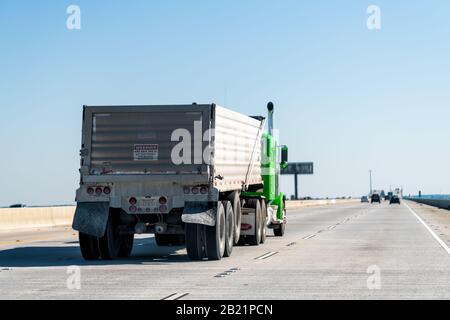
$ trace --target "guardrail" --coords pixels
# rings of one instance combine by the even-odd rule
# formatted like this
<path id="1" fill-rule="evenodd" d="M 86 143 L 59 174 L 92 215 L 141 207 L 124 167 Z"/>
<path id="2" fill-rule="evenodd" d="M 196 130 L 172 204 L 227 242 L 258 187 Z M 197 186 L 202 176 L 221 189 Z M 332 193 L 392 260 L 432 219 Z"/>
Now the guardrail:
<path id="1" fill-rule="evenodd" d="M 76 206 L 61 206 L 57 207 L 46 207 L 24 208 L 0 208 L 0 231 L 9 231 L 23 229 L 32 229 L 71 226 L 72 224 Z M 340 199 L 336 200 L 317 200 L 287 201 L 287 208 L 290 209 L 302 207 L 329 205 L 353 202 L 359 202 L 355 199 Z"/>
<path id="2" fill-rule="evenodd" d="M 413 197 L 415 198 L 404 197 L 404 199 L 412 201 L 419 203 L 424 204 L 443 209 L 450 210 L 450 200 L 444 199 L 421 198 L 415 197 Z"/>

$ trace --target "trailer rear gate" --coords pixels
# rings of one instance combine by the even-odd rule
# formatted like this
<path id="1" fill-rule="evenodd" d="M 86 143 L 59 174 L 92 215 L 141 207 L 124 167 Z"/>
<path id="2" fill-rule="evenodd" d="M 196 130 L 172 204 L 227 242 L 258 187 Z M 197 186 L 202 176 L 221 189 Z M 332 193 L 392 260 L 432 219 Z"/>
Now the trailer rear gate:
<path id="1" fill-rule="evenodd" d="M 243 184 L 262 184 L 260 167 L 261 155 L 261 140 L 262 122 L 239 113 L 214 105 L 175 105 L 173 106 L 142 106 L 86 107 L 84 117 L 84 147 L 89 153 L 89 157 L 85 157 L 84 165 L 89 167 L 89 175 L 195 174 L 208 176 L 212 174 L 223 179 L 215 179 L 215 187 L 222 191 L 239 190 Z M 172 141 L 173 132 L 188 134 L 191 154 L 190 161 L 179 165 L 173 164 L 172 153 L 173 149 L 181 140 Z M 203 152 L 199 153 L 195 141 L 200 141 L 202 151 L 211 145 L 213 157 L 211 163 L 214 173 L 209 172 L 210 167 L 203 157 Z M 178 140 L 180 135 L 174 134 Z"/>

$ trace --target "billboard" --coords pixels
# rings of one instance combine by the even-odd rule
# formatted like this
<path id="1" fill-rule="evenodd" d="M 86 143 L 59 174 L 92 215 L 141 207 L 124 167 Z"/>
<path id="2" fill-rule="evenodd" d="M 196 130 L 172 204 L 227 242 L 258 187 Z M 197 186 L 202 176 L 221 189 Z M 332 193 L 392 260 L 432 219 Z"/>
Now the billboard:
<path id="1" fill-rule="evenodd" d="M 281 169 L 281 174 L 284 175 L 293 175 L 297 174 L 304 175 L 312 175 L 314 172 L 314 166 L 313 162 L 300 162 L 296 163 L 288 163 L 287 167 L 285 169 Z"/>

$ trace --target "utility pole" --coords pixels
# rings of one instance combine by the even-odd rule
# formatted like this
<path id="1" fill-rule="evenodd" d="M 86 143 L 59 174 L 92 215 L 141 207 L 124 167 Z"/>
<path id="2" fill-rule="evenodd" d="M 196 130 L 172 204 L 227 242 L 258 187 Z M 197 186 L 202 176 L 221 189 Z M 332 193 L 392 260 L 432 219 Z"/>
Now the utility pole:
<path id="1" fill-rule="evenodd" d="M 370 185 L 370 194 L 371 196 L 373 191 L 372 184 L 372 170 L 369 170 Z"/>

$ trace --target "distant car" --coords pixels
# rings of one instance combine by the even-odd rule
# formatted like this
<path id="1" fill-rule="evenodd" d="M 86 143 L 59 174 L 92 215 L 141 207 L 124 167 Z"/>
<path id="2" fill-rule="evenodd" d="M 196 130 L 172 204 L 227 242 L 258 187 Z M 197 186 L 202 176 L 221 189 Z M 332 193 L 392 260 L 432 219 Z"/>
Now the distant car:
<path id="1" fill-rule="evenodd" d="M 23 204 L 14 204 L 9 207 L 10 208 L 24 208 L 27 206 Z"/>
<path id="2" fill-rule="evenodd" d="M 362 196 L 361 199 L 361 203 L 369 203 L 369 200 L 367 196 Z"/>
<path id="3" fill-rule="evenodd" d="M 400 200 L 399 196 L 393 195 L 395 196 L 392 196 L 390 200 L 390 204 L 400 204 Z"/>
<path id="4" fill-rule="evenodd" d="M 372 203 L 376 202 L 381 203 L 381 199 L 379 194 L 373 194 L 371 197 L 371 203 Z"/>

